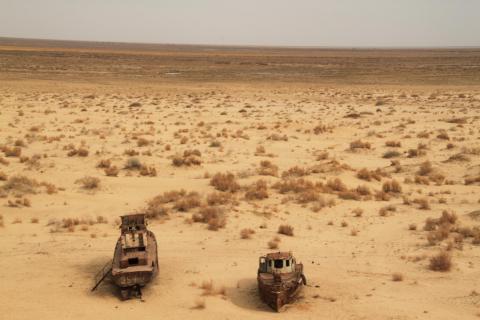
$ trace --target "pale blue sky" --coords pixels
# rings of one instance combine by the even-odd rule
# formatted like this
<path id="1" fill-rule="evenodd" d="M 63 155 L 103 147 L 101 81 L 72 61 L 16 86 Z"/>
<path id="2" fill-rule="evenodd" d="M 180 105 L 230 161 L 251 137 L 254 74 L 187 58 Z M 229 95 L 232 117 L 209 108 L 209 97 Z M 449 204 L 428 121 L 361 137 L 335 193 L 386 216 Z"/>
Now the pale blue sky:
<path id="1" fill-rule="evenodd" d="M 206 44 L 317 46 L 375 47 L 382 46 L 480 46 L 480 0 L 236 0 L 47 0 L 0 0 L 0 36 L 55 39 L 136 42 Z"/>

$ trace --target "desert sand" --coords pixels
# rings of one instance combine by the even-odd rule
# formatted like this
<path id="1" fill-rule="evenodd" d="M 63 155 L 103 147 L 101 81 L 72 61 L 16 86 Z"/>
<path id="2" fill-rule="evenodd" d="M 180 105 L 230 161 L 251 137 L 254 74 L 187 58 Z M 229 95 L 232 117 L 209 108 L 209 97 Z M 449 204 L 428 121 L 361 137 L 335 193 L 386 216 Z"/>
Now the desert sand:
<path id="1" fill-rule="evenodd" d="M 0 215 L 0 312 L 2 319 L 476 319 L 480 317 L 480 50 L 349 50 L 168 46 L 58 42 L 4 39 L 0 40 Z M 111 259 L 119 231 L 119 215 L 143 211 L 150 216 L 149 228 L 156 234 L 159 248 L 160 275 L 143 290 L 143 299 L 120 301 L 117 289 L 108 281 L 91 293 L 95 273 Z M 259 256 L 274 250 L 292 251 L 303 264 L 308 283 L 298 300 L 277 315 L 259 300 L 256 278 Z M 280 225 L 294 234 L 279 234 Z"/>

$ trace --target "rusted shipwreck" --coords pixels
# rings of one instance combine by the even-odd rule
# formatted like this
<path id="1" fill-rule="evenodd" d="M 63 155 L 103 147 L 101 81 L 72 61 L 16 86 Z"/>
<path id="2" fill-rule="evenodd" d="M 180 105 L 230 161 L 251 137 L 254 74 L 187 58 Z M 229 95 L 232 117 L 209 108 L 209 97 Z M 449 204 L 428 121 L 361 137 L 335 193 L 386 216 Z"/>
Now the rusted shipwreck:
<path id="1" fill-rule="evenodd" d="M 95 290 L 98 286 L 105 278 L 110 277 L 112 280 L 120 289 L 122 299 L 127 299 L 133 296 L 141 297 L 141 288 L 143 287 L 155 277 L 158 272 L 158 266 L 157 245 L 155 236 L 147 227 L 146 219 L 144 213 L 121 216 L 121 234 L 116 244 L 113 260 L 106 265 L 97 275 L 95 279 L 95 285 L 91 291 Z"/>
<path id="2" fill-rule="evenodd" d="M 278 313 L 284 305 L 292 302 L 300 291 L 303 285 L 306 285 L 306 279 L 303 273 L 303 264 L 297 263 L 291 252 L 278 252 L 274 253 L 270 253 L 259 258 L 259 266 L 257 278 L 259 291 L 261 299 Z"/>

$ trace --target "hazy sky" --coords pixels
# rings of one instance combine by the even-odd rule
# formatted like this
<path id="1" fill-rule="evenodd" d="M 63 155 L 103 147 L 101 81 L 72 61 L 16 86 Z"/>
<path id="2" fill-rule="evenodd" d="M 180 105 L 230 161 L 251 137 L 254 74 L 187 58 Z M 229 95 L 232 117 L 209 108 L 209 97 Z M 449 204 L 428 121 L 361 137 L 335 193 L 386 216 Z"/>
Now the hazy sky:
<path id="1" fill-rule="evenodd" d="M 57 39 L 169 43 L 278 45 L 303 46 L 480 46 L 480 0 L 236 0 L 25 0 L 0 0 L 0 36 Z"/>

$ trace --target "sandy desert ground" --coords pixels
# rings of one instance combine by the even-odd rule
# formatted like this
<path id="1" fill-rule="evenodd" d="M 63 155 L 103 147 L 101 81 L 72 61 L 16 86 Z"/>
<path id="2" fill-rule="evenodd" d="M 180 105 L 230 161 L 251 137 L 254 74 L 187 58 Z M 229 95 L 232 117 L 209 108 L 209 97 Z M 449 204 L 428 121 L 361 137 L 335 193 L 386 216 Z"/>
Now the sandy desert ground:
<path id="1" fill-rule="evenodd" d="M 163 46 L 52 42 L 1 39 L 0 44 L 0 271 L 1 319 L 438 319 L 479 319 L 480 311 L 480 50 L 342 50 Z M 116 287 L 107 282 L 92 294 L 93 275 L 111 258 L 118 235 L 119 216 L 131 212 L 147 212 L 159 245 L 160 274 L 143 292 L 143 300 L 120 301 Z M 256 285 L 257 257 L 272 250 L 291 251 L 304 265 L 308 283 L 298 300 L 276 315 L 259 300 Z"/>

